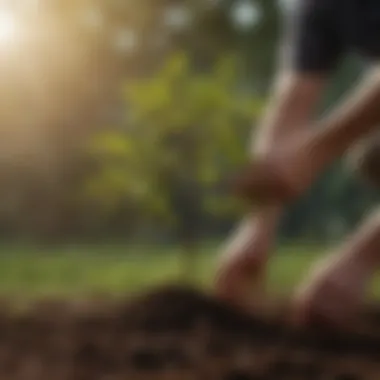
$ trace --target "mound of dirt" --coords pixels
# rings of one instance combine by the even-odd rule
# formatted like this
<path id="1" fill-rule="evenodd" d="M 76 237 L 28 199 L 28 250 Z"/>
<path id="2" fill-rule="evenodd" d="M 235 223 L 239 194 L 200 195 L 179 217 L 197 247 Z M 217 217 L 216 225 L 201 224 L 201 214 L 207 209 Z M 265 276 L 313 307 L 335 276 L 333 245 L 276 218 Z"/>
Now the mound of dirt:
<path id="1" fill-rule="evenodd" d="M 115 302 L 95 301 L 80 303 L 58 301 L 41 303 L 21 313 L 16 313 L 9 308 L 3 308 L 0 317 L 0 379 L 13 380 L 126 380 L 193 380 L 380 380 L 380 312 L 373 307 L 367 310 L 360 323 L 345 333 L 318 328 L 295 330 L 283 322 L 280 314 L 274 318 L 249 316 L 195 290 L 178 287 L 167 287 L 128 299 Z"/>

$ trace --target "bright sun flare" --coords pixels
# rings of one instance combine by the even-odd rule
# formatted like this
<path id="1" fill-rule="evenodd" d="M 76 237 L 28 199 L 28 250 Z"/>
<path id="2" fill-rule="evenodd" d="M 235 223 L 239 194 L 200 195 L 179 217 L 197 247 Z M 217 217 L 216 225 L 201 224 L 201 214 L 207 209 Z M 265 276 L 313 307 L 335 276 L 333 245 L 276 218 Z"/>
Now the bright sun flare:
<path id="1" fill-rule="evenodd" d="M 17 24 L 15 18 L 15 17 L 12 12 L 2 10 L 4 11 L 0 11 L 0 42 L 3 43 L 8 43 L 12 41 L 16 33 L 17 28 Z"/>

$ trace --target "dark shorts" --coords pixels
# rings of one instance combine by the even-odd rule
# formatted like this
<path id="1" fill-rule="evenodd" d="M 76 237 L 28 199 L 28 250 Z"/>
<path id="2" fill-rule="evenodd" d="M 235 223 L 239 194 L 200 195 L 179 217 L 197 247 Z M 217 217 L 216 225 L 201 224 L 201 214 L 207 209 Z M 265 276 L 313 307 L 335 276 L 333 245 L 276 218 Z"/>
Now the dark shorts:
<path id="1" fill-rule="evenodd" d="M 287 19 L 287 31 L 284 46 L 285 59 L 289 65 L 298 71 L 305 72 L 322 72 L 334 69 L 344 55 L 350 52 L 358 53 L 363 58 L 371 62 L 376 62 L 380 57 L 380 0 L 296 0 L 295 4 Z"/>

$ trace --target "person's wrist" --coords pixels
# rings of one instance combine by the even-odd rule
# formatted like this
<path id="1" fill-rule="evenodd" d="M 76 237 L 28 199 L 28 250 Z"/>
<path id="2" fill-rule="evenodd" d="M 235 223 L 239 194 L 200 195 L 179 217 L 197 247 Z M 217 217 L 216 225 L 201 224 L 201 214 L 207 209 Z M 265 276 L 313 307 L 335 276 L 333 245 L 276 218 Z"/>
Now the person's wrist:
<path id="1" fill-rule="evenodd" d="M 251 220 L 256 223 L 256 225 L 268 228 L 272 227 L 273 228 L 277 227 L 278 222 L 282 215 L 283 211 L 283 206 L 281 205 L 270 205 L 263 208 L 258 212 L 255 214 L 251 216 Z"/>
<path id="2" fill-rule="evenodd" d="M 242 235 L 240 236 L 247 236 L 247 235 L 255 241 L 255 250 L 258 256 L 267 256 L 271 246 L 276 237 L 277 228 L 283 209 L 278 207 L 271 207 L 257 213 L 253 213 L 247 216 L 243 223 L 241 231 Z"/>

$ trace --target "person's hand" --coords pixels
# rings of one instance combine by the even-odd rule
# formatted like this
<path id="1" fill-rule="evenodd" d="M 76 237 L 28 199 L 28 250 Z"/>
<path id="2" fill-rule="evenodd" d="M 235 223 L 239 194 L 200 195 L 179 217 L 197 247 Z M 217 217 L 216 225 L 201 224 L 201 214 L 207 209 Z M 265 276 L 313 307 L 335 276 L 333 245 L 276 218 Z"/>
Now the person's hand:
<path id="1" fill-rule="evenodd" d="M 239 197 L 259 205 L 272 204 L 283 204 L 294 200 L 304 192 L 311 184 L 325 166 L 326 155 L 319 145 L 315 145 L 311 134 L 307 130 L 293 138 L 289 139 L 280 147 L 276 151 L 272 151 L 268 154 L 254 157 L 250 163 L 233 178 L 232 183 L 232 190 Z"/>
<path id="2" fill-rule="evenodd" d="M 276 215 L 267 215 L 267 218 L 253 217 L 249 218 L 243 222 L 224 249 L 218 265 L 215 281 L 215 289 L 218 297 L 235 305 L 240 306 L 245 308 L 250 306 L 251 301 L 255 302 L 259 302 L 259 298 L 263 295 L 266 266 L 276 227 Z"/>
<path id="3" fill-rule="evenodd" d="M 371 278 L 371 272 L 367 265 L 361 261 L 359 257 L 353 258 L 335 254 L 324 258 L 314 265 L 304 281 L 297 289 L 293 301 L 293 307 L 292 318 L 295 323 L 299 325 L 318 324 L 335 327 L 343 327 L 352 323 L 360 312 L 365 299 L 368 283 Z"/>
<path id="4" fill-rule="evenodd" d="M 283 203 L 291 201 L 296 198 L 299 192 L 298 188 L 292 184 L 292 179 L 287 173 L 284 167 L 284 162 L 279 158 L 280 154 L 276 154 L 268 157 L 260 157 L 251 162 L 232 177 L 232 190 L 235 195 L 252 203 L 257 205 Z M 284 160 L 288 158 L 284 157 Z"/>

